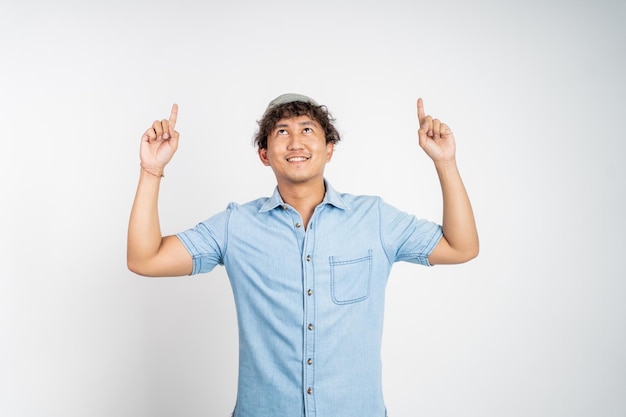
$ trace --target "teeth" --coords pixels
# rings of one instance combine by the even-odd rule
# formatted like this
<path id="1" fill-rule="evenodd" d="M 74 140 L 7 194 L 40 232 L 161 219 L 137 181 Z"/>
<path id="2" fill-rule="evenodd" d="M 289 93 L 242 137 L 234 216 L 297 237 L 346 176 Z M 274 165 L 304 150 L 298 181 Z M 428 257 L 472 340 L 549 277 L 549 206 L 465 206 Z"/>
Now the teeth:
<path id="1" fill-rule="evenodd" d="M 288 158 L 288 161 L 293 162 L 298 162 L 307 160 L 309 158 L 303 157 L 294 157 L 292 158 Z"/>

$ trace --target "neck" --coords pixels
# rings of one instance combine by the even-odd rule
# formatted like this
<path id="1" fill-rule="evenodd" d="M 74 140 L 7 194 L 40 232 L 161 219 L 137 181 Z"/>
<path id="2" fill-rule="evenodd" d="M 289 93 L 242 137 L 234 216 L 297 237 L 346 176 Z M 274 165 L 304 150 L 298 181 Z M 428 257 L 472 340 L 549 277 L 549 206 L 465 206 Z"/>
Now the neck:
<path id="1" fill-rule="evenodd" d="M 309 221 L 312 216 L 316 206 L 322 202 L 326 192 L 323 180 L 312 184 L 298 184 L 292 185 L 278 184 L 278 190 L 284 202 L 296 209 L 302 218 L 305 229 L 308 225 Z"/>

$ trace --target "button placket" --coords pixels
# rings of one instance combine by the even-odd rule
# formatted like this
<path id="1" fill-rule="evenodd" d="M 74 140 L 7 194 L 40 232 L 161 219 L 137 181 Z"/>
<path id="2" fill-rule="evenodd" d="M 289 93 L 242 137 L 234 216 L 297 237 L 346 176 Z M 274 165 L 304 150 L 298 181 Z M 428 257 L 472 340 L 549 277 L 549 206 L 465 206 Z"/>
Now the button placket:
<path id="1" fill-rule="evenodd" d="M 305 233 L 305 238 L 303 248 L 303 291 L 305 312 L 304 313 L 304 353 L 303 357 L 304 373 L 303 388 L 305 399 L 305 416 L 315 416 L 315 396 L 314 381 L 315 367 L 314 363 L 316 327 L 315 322 L 315 306 L 314 287 L 315 283 L 313 255 L 310 250 L 314 247 L 314 232 L 310 223 Z"/>

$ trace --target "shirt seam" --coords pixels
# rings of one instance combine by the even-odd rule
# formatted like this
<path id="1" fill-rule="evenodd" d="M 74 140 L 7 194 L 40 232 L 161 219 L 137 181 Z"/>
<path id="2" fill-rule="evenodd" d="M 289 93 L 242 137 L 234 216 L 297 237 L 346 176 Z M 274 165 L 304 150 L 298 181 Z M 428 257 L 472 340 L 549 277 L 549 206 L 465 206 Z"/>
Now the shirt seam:
<path id="1" fill-rule="evenodd" d="M 379 240 L 383 251 L 387 259 L 388 265 L 390 268 L 393 264 L 393 259 L 388 252 L 386 243 L 384 240 L 384 235 L 382 232 L 382 220 L 381 209 L 382 199 L 379 197 L 377 197 L 377 208 L 378 224 L 378 228 Z"/>

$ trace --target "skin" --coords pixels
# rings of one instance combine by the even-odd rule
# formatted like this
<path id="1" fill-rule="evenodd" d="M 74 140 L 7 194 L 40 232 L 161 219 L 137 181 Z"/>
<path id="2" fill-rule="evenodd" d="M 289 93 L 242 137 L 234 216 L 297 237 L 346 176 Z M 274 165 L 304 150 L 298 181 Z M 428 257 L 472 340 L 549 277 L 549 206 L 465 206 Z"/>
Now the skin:
<path id="1" fill-rule="evenodd" d="M 433 161 L 438 175 L 442 191 L 443 201 L 443 236 L 429 257 L 429 263 L 434 264 L 453 264 L 462 263 L 477 257 L 479 249 L 479 241 L 473 212 L 470 201 L 457 167 L 456 160 L 456 146 L 454 136 L 450 128 L 439 120 L 425 114 L 423 101 L 420 97 L 417 102 L 417 114 L 420 126 L 418 131 L 419 145 Z"/>
<path id="2" fill-rule="evenodd" d="M 178 105 L 174 104 L 169 118 L 155 121 L 142 136 L 140 150 L 141 169 L 138 187 L 131 212 L 128 231 L 127 262 L 129 269 L 138 274 L 148 276 L 176 276 L 189 275 L 192 271 L 192 258 L 176 236 L 161 236 L 158 212 L 158 196 L 161 178 L 165 168 L 178 148 L 179 134 L 175 129 L 178 113 Z M 319 124 L 306 115 L 293 118 L 280 120 L 268 137 L 267 148 L 257 150 L 261 162 L 273 170 L 282 199 L 300 213 L 306 226 L 315 208 L 325 196 L 324 177 L 325 166 L 332 158 L 335 145 L 326 142 L 323 130 Z M 443 237 L 428 258 L 431 264 L 451 264 L 465 262 L 477 256 L 479 248 L 478 237 L 472 208 L 456 164 L 456 147 L 453 133 L 447 125 L 425 113 L 422 98 L 417 100 L 417 114 L 420 126 L 418 131 L 419 145 L 433 161 L 440 181 L 443 199 Z"/>
<path id="3" fill-rule="evenodd" d="M 280 119 L 268 137 L 267 148 L 258 150 L 259 157 L 263 164 L 272 168 L 276 178 L 279 192 L 284 201 L 296 209 L 301 214 L 304 226 L 307 226 L 314 209 L 323 199 L 325 192 L 323 175 L 325 166 L 331 160 L 334 149 L 333 143 L 327 143 L 322 126 L 316 121 L 305 115 L 289 119 Z"/>
<path id="4" fill-rule="evenodd" d="M 140 151 L 141 171 L 135 198 L 131 212 L 128 231 L 127 254 L 127 263 L 130 270 L 138 274 L 146 276 L 178 276 L 189 275 L 192 271 L 192 258 L 176 236 L 162 236 L 158 213 L 158 197 L 161 178 L 165 167 L 177 150 L 179 141 L 179 134 L 175 129 L 178 113 L 178 106 L 174 103 L 169 119 L 157 120 L 146 131 L 141 138 Z"/>

